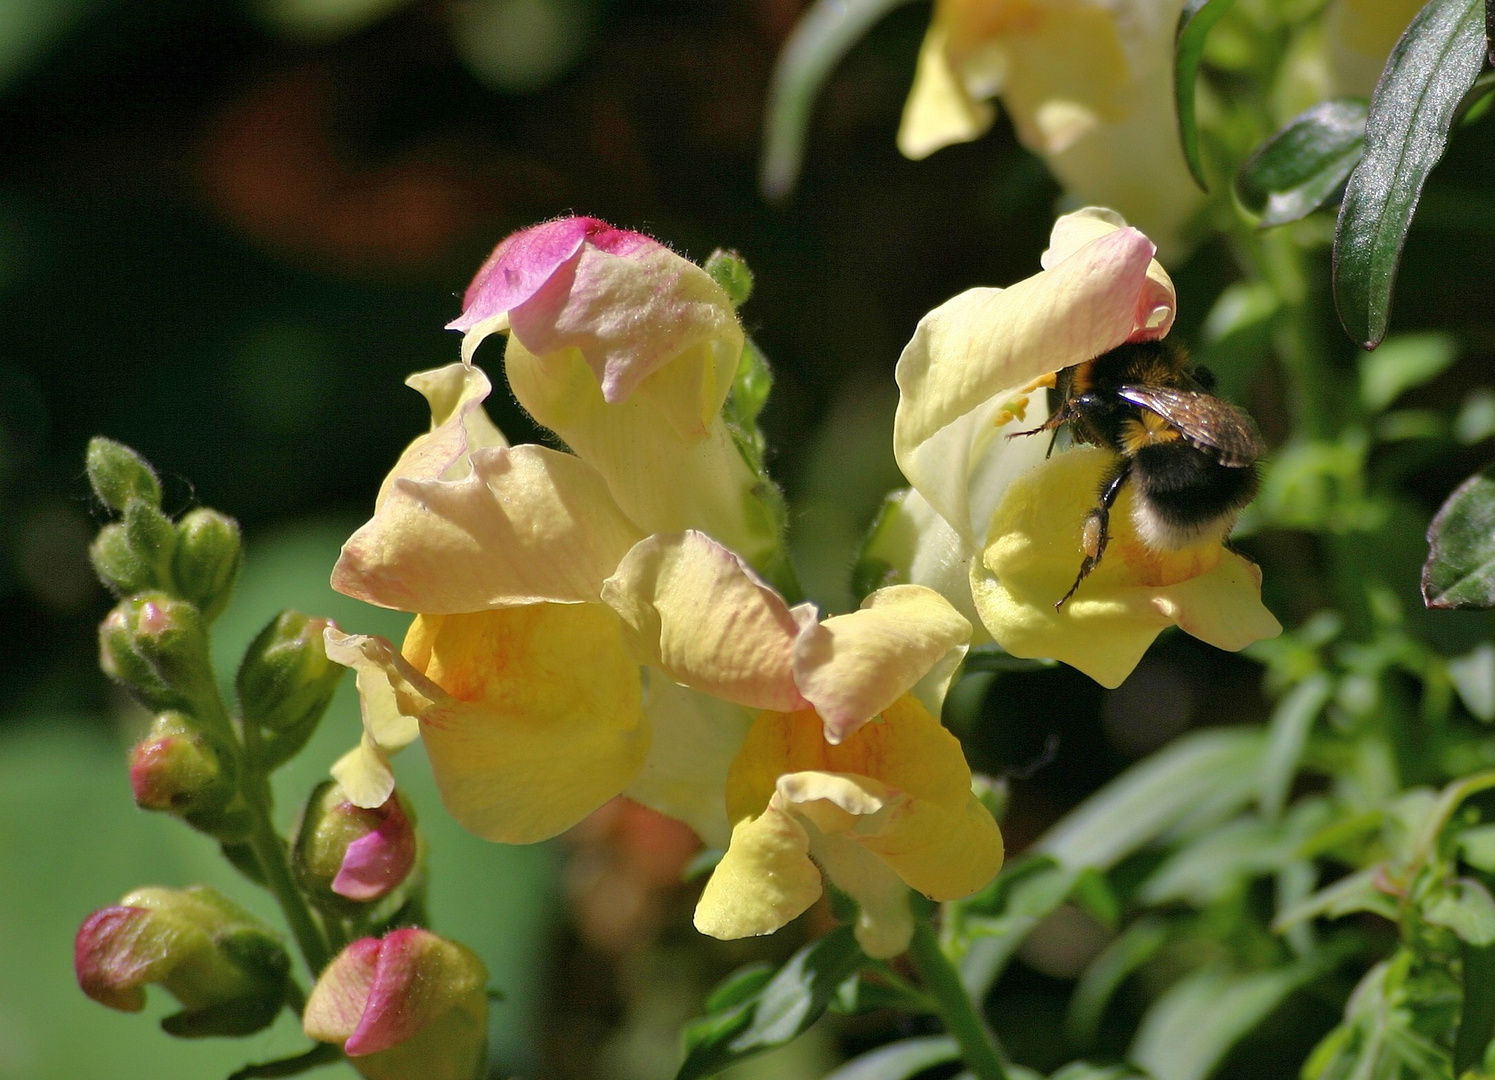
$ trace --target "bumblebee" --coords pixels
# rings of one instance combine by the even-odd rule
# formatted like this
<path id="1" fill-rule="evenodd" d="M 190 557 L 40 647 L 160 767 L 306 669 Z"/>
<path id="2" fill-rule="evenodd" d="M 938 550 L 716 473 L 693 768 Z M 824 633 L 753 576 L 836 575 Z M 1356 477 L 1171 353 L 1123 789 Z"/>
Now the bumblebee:
<path id="1" fill-rule="evenodd" d="M 1084 557 L 1073 585 L 1054 607 L 1060 609 L 1101 561 L 1109 539 L 1109 513 L 1128 481 L 1134 489 L 1132 516 L 1137 535 L 1144 544 L 1157 550 L 1178 550 L 1206 540 L 1223 539 L 1260 486 L 1255 464 L 1264 449 L 1251 417 L 1212 394 L 1215 379 L 1207 369 L 1192 364 L 1182 347 L 1163 341 L 1127 344 L 1057 373 L 1053 390 L 1058 402 L 1044 425 L 1012 436 L 1052 431 L 1055 438 L 1066 425 L 1074 442 L 1111 449 L 1118 457 L 1101 479 L 1097 506 L 1085 516 L 1081 545 Z"/>

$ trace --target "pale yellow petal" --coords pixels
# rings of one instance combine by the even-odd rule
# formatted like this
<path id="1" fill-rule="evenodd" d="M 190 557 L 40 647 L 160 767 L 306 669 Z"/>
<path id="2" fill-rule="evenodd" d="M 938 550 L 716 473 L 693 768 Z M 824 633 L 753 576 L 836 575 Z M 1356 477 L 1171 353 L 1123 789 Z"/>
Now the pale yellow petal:
<path id="1" fill-rule="evenodd" d="M 639 669 L 625 649 L 616 617 L 603 605 L 541 605 L 418 619 L 405 646 L 405 653 L 451 696 L 421 715 L 421 732 L 445 806 L 462 825 L 483 838 L 506 843 L 531 843 L 556 835 L 623 791 L 636 777 L 648 753 L 651 734 L 643 710 Z"/>
<path id="2" fill-rule="evenodd" d="M 941 593 L 972 626 L 971 647 L 991 641 L 977 614 L 970 592 L 969 565 L 976 547 L 964 543 L 959 535 L 917 490 L 906 489 L 889 496 L 862 553 L 862 558 L 885 566 L 888 580 L 922 585 Z"/>
<path id="3" fill-rule="evenodd" d="M 760 580 L 737 555 L 701 532 L 690 531 L 647 537 L 630 550 L 601 589 L 604 601 L 618 613 L 639 656 L 686 686 L 753 708 L 795 709 L 805 703 L 794 681 L 793 652 L 802 621 L 773 589 Z"/>
<path id="4" fill-rule="evenodd" d="M 527 443 L 518 447 L 481 450 L 471 455 L 472 473 L 458 480 L 397 480 L 376 516 L 348 540 L 332 576 L 337 590 L 381 606 L 430 614 L 458 613 L 540 602 L 578 603 L 596 600 L 602 581 L 642 534 L 617 507 L 598 473 L 574 456 Z"/>
<path id="5" fill-rule="evenodd" d="M 508 446 L 507 441 L 481 406 L 491 392 L 491 383 L 482 371 L 460 362 L 440 368 L 419 372 L 408 377 L 405 383 L 425 396 L 431 412 L 431 430 L 415 439 L 405 450 L 382 484 L 375 503 L 376 511 L 383 503 L 395 480 L 459 479 L 470 471 L 469 454 L 479 449 Z"/>
<path id="6" fill-rule="evenodd" d="M 394 789 L 394 780 L 388 757 L 406 746 L 419 735 L 418 716 L 445 697 L 444 691 L 405 661 L 393 644 L 382 638 L 363 635 L 346 635 L 331 625 L 323 632 L 328 659 L 354 670 L 363 724 L 363 734 L 359 745 L 342 757 L 332 771 L 356 805 L 369 808 L 382 805 Z"/>
<path id="7" fill-rule="evenodd" d="M 725 789 L 728 772 L 754 717 L 743 707 L 679 685 L 658 670 L 647 670 L 645 710 L 653 732 L 649 752 L 637 776 L 622 794 L 691 826 L 708 846 L 725 850 L 731 836 L 731 824 L 726 816 Z"/>
<path id="8" fill-rule="evenodd" d="M 698 931 L 721 940 L 773 933 L 802 913 L 822 895 L 821 874 L 809 857 L 809 840 L 805 828 L 790 816 L 770 807 L 763 814 L 741 819 L 734 828 L 728 850 L 709 878 L 695 911 L 694 922 Z"/>
<path id="9" fill-rule="evenodd" d="M 1134 229 L 1118 229 L 1089 243 L 1055 266 L 1006 289 L 973 289 L 961 294 L 923 317 L 895 369 L 901 395 L 894 427 L 895 458 L 913 485 L 965 539 L 974 539 L 978 528 L 967 505 L 976 475 L 989 471 L 983 490 L 1000 489 L 1015 470 L 1041 458 L 1047 444 L 1040 437 L 1005 439 L 1006 434 L 1041 423 L 1045 414 L 1043 391 L 1030 385 L 1041 376 L 1092 358 L 1128 340 L 1146 320 L 1153 295 L 1147 275 L 1154 247 Z"/>
<path id="10" fill-rule="evenodd" d="M 914 929 L 908 886 L 888 865 L 862 845 L 844 836 L 812 836 L 811 851 L 816 861 L 830 880 L 858 904 L 858 914 L 854 929 L 858 943 L 869 957 L 884 959 L 899 955 L 907 949 Z"/>
<path id="11" fill-rule="evenodd" d="M 761 714 L 750 731 L 727 782 L 728 813 L 738 819 L 760 813 L 770 802 L 814 822 L 821 832 L 853 838 L 888 865 L 906 884 L 938 900 L 954 899 L 979 889 L 1000 869 L 1003 852 L 1000 832 L 988 811 L 971 793 L 971 774 L 958 741 L 912 697 L 906 696 L 884 711 L 879 722 L 864 725 L 836 746 L 824 741 L 815 712 Z"/>
<path id="12" fill-rule="evenodd" d="M 748 467 L 721 418 L 713 414 L 702 437 L 683 438 L 657 400 L 642 391 L 614 404 L 605 401 L 596 379 L 576 349 L 538 357 L 512 338 L 505 354 L 506 374 L 515 397 L 537 421 L 558 434 L 574 452 L 598 470 L 622 511 L 646 533 L 701 529 L 759 565 L 779 543 L 776 528 L 756 495 L 760 481 Z M 662 398 L 681 391 L 670 372 L 660 372 Z"/>
<path id="13" fill-rule="evenodd" d="M 1164 62 L 1139 75 L 1130 92 L 1138 105 L 1116 121 L 1100 125 L 1084 137 L 1046 159 L 1050 170 L 1076 201 L 1114 207 L 1125 212 L 1128 221 L 1146 233 L 1157 246 L 1159 260 L 1173 266 L 1188 254 L 1198 234 L 1194 224 L 1208 200 L 1191 177 L 1180 146 L 1174 115 L 1171 62 Z M 1165 56 L 1171 52 L 1171 36 L 1158 50 Z"/>
<path id="14" fill-rule="evenodd" d="M 905 157 L 919 160 L 948 145 L 974 140 L 990 129 L 996 114 L 994 107 L 986 101 L 974 99 L 950 64 L 947 31 L 937 23 L 928 30 L 920 51 L 914 81 L 904 108 L 897 138 L 898 148 Z"/>
<path id="15" fill-rule="evenodd" d="M 935 591 L 918 585 L 898 585 L 873 592 L 858 611 L 809 626 L 801 633 L 794 646 L 794 676 L 800 691 L 823 718 L 827 740 L 836 743 L 916 686 L 935 670 L 936 678 L 931 690 L 942 699 L 945 685 L 964 656 L 972 625 Z"/>
<path id="16" fill-rule="evenodd" d="M 1171 586 L 1160 600 L 1167 612 L 1185 632 L 1223 650 L 1238 651 L 1259 640 L 1274 638 L 1282 632 L 1281 624 L 1262 603 L 1260 594 L 1261 572 L 1257 566 L 1235 552 L 1226 550 L 1217 565 L 1207 573 Z"/>

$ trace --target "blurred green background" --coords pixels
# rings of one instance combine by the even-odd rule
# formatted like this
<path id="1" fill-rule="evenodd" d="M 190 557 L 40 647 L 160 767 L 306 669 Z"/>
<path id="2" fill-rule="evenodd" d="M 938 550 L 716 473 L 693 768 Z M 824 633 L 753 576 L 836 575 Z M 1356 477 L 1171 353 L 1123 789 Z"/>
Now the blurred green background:
<path id="1" fill-rule="evenodd" d="M 915 164 L 899 158 L 892 139 L 929 9 L 918 3 L 891 14 L 842 64 L 818 103 L 802 185 L 787 205 L 765 205 L 755 179 L 767 75 L 802 0 L 0 0 L 0 743 L 0 1080 L 209 1078 L 302 1046 L 290 1024 L 241 1042 L 168 1040 L 150 1022 L 89 1003 L 71 981 L 71 937 L 81 919 L 139 884 L 210 881 L 262 912 L 267 904 L 220 863 L 211 841 L 133 808 L 123 761 L 143 719 L 97 671 L 94 631 L 110 602 L 87 568 L 85 546 L 101 519 L 82 475 L 83 446 L 97 432 L 134 445 L 164 472 L 172 512 L 201 502 L 239 517 L 247 533 L 248 571 L 215 639 L 222 671 L 281 606 L 334 617 L 346 630 L 401 635 L 401 618 L 335 596 L 325 582 L 340 542 L 368 511 L 381 476 L 427 417 L 403 376 L 456 359 L 457 298 L 486 252 L 511 229 L 574 211 L 650 232 L 699 261 L 718 245 L 740 249 L 759 277 L 743 318 L 776 367 L 777 386 L 765 418 L 774 470 L 793 500 L 792 544 L 809 592 L 832 609 L 850 604 L 848 572 L 859 536 L 897 475 L 891 459 L 892 367 L 920 314 L 964 287 L 1009 282 L 1036 270 L 1059 191 L 1000 121 L 994 135 Z M 795 943 L 703 944 L 688 930 L 689 892 L 640 872 L 649 848 L 681 842 L 623 816 L 563 843 L 514 850 L 477 842 L 445 818 L 417 749 L 399 767 L 431 840 L 434 927 L 475 947 L 508 997 L 493 1010 L 493 1048 L 502 1073 L 649 1080 L 672 1072 L 678 1028 L 716 976 L 748 958 L 786 953 Z M 1013 851 L 1124 765 L 1192 726 L 1261 717 L 1255 666 L 1170 634 L 1122 689 L 1108 695 L 1067 668 L 1010 676 L 965 741 L 976 768 L 1017 774 L 1007 835 Z M 1412 404 L 1455 406 L 1495 345 L 1482 313 L 1495 309 L 1495 202 L 1477 187 L 1493 133 L 1486 123 L 1458 143 L 1430 187 L 1401 274 L 1398 329 L 1435 325 L 1459 336 L 1463 358 Z M 1020 967 L 1003 983 L 992 1012 L 1015 1057 L 1039 1066 L 1063 1005 L 1064 974 Z M 846 1053 L 888 1037 L 877 1019 L 850 1022 L 751 1065 L 754 1076 L 817 1076 Z M 350 683 L 309 751 L 279 777 L 281 820 L 358 731 Z M 1181 332 L 1191 341 L 1233 271 L 1227 251 L 1206 246 L 1178 276 Z M 1280 536 L 1262 554 L 1285 567 L 1267 597 L 1286 623 L 1314 609 L 1312 556 Z M 1258 363 L 1265 344 L 1211 357 L 1273 435 L 1281 390 Z M 1408 484 L 1430 511 L 1488 452 L 1473 445 L 1463 455 L 1410 463 Z M 588 895 L 631 887 L 642 914 L 609 929 Z M 489 407 L 513 440 L 535 435 L 504 394 Z M 1348 373 L 1353 351 L 1333 343 Z"/>

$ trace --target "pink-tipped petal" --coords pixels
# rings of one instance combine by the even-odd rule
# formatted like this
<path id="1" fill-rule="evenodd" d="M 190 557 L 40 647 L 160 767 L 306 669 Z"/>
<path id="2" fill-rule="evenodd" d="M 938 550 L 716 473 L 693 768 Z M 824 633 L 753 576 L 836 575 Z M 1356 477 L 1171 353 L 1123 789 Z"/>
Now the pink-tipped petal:
<path id="1" fill-rule="evenodd" d="M 579 253 L 584 243 L 590 243 L 613 254 L 623 254 L 654 241 L 643 235 L 618 229 L 596 218 L 569 216 L 518 231 L 501 241 L 480 268 L 464 294 L 462 314 L 446 326 L 450 330 L 466 331 L 482 322 L 510 312 L 529 300 L 552 280 L 556 273 Z"/>
<path id="2" fill-rule="evenodd" d="M 344 1043 L 362 1024 L 378 968 L 382 942 L 374 938 L 357 939 L 346 947 L 319 976 L 303 1015 L 303 1028 L 309 1037 L 323 1042 Z"/>
<path id="3" fill-rule="evenodd" d="M 382 819 L 375 829 L 349 844 L 338 873 L 331 884 L 332 891 L 349 899 L 360 901 L 373 900 L 386 894 L 406 879 L 415 863 L 417 850 L 416 834 L 397 797 L 393 796 L 380 808 Z"/>

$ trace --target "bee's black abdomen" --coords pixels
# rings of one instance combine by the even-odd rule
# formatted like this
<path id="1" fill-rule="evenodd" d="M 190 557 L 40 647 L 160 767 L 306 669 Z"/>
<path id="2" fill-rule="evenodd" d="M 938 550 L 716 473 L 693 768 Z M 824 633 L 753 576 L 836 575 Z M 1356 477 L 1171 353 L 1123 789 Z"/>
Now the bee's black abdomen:
<path id="1" fill-rule="evenodd" d="M 1237 512 L 1252 500 L 1260 484 L 1255 466 L 1231 467 L 1221 465 L 1211 454 L 1180 439 L 1139 449 L 1134 456 L 1133 480 L 1136 486 L 1139 512 L 1154 520 L 1138 524 L 1165 546 L 1179 547 L 1221 523 L 1227 528 Z"/>

